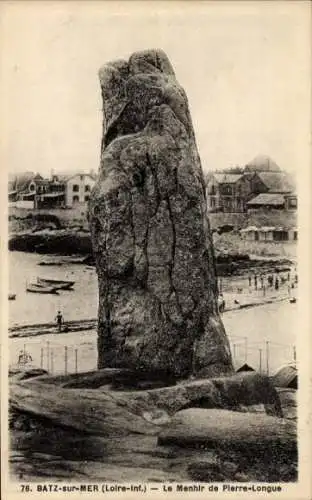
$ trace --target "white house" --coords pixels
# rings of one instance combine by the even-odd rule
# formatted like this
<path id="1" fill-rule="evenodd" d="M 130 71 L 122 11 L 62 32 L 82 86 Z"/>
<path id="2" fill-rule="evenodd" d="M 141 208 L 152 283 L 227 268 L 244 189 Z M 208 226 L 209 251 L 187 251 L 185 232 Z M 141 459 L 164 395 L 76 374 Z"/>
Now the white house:
<path id="1" fill-rule="evenodd" d="M 53 175 L 52 176 L 53 181 L 63 182 L 65 186 L 65 203 L 66 207 L 72 207 L 78 204 L 83 204 L 89 201 L 91 191 L 96 181 L 96 177 L 91 173 L 72 173 L 74 174 L 61 175 L 63 174 Z"/>

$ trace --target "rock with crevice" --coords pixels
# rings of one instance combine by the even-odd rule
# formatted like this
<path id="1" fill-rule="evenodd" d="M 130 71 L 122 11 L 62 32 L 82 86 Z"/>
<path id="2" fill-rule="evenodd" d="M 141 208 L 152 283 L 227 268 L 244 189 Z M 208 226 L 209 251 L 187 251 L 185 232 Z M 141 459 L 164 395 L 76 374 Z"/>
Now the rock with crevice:
<path id="1" fill-rule="evenodd" d="M 166 55 L 161 50 L 150 50 L 133 54 L 128 61 L 116 61 L 105 65 L 99 72 L 103 103 L 103 133 L 99 179 L 92 193 L 90 203 L 90 221 L 92 242 L 99 282 L 98 368 L 119 367 L 162 373 L 167 376 L 184 377 L 192 374 L 198 376 L 215 376 L 232 372 L 232 363 L 228 340 L 218 312 L 216 298 L 217 284 L 211 234 L 207 214 L 204 180 L 186 95 L 177 81 L 172 67 Z"/>

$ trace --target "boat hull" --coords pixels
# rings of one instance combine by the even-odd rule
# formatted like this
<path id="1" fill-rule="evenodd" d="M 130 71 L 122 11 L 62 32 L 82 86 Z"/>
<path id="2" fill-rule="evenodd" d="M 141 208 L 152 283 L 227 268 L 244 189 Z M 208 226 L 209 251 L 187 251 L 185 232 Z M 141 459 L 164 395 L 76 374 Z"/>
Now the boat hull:
<path id="1" fill-rule="evenodd" d="M 56 289 L 62 289 L 64 290 L 72 288 L 75 282 L 73 281 L 53 280 L 38 277 L 37 280 L 37 284 L 41 286 L 48 286 L 52 287 Z"/>
<path id="2" fill-rule="evenodd" d="M 26 286 L 27 293 L 28 292 L 34 293 L 49 294 L 57 294 L 57 289 L 54 287 L 42 286 L 38 284 L 30 284 Z"/>

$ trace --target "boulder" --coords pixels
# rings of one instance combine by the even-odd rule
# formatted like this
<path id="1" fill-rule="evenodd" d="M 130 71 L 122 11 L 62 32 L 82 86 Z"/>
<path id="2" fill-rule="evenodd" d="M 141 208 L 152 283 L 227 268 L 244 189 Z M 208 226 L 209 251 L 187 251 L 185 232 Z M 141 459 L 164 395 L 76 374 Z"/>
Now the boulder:
<path id="1" fill-rule="evenodd" d="M 123 436 L 133 433 L 156 435 L 160 428 L 156 423 L 152 423 L 153 418 L 146 419 L 127 408 L 127 404 L 115 400 L 111 393 L 95 391 L 91 389 L 78 390 L 54 387 L 46 384 L 34 382 L 27 387 L 24 383 L 12 384 L 10 391 L 10 408 L 13 416 L 11 420 L 12 428 L 16 427 L 15 421 L 19 422 L 21 417 L 22 422 L 31 418 L 36 419 L 44 425 L 49 422 L 61 428 L 67 428 L 87 434 L 102 436 Z"/>
<path id="2" fill-rule="evenodd" d="M 158 436 L 158 444 L 175 445 L 186 447 L 194 447 L 204 445 L 208 449 L 213 449 L 243 452 L 245 459 L 249 456 L 254 456 L 280 460 L 282 456 L 286 462 L 297 455 L 297 438 L 296 425 L 291 421 L 261 414 L 232 412 L 228 410 L 206 409 L 192 409 L 183 410 L 176 413 L 167 427 L 162 429 Z"/>
<path id="3" fill-rule="evenodd" d="M 208 218 L 204 179 L 185 92 L 176 80 L 174 71 L 166 55 L 161 50 L 150 50 L 133 54 L 128 61 L 116 61 L 105 65 L 99 72 L 102 93 L 104 118 L 99 177 L 90 197 L 89 214 L 92 243 L 99 282 L 98 347 L 98 368 L 115 367 L 162 373 L 167 377 L 212 376 L 231 373 L 233 369 L 228 340 L 217 307 L 217 283 L 212 242 Z"/>
<path id="4" fill-rule="evenodd" d="M 268 377 L 254 373 L 241 373 L 227 377 L 186 381 L 171 387 L 165 387 L 152 390 L 124 392 L 114 392 L 114 397 L 126 399 L 133 410 L 142 408 L 151 409 L 155 408 L 166 410 L 170 416 L 183 409 L 192 408 L 221 409 L 228 409 L 243 412 L 257 413 L 260 411 L 264 413 L 278 417 L 283 417 L 283 414 L 278 394 Z"/>
<path id="5" fill-rule="evenodd" d="M 276 388 L 277 392 L 279 396 L 284 417 L 284 418 L 292 420 L 296 420 L 297 418 L 297 390 L 293 389 Z"/>
<path id="6" fill-rule="evenodd" d="M 15 383 L 16 382 L 33 378 L 42 377 L 40 376 L 48 375 L 47 371 L 41 368 L 31 368 L 27 367 L 23 368 L 19 367 L 10 367 L 9 370 L 9 376 L 12 382 L 12 379 Z"/>
<path id="7" fill-rule="evenodd" d="M 264 409 L 267 414 L 279 417 L 283 417 L 283 412 L 279 396 L 269 377 L 253 372 L 240 372 L 230 377 L 223 377 L 215 378 L 211 380 L 216 388 L 219 392 L 224 408 L 243 411 L 245 406 L 248 411 L 260 412 L 259 405 L 264 405 Z"/>

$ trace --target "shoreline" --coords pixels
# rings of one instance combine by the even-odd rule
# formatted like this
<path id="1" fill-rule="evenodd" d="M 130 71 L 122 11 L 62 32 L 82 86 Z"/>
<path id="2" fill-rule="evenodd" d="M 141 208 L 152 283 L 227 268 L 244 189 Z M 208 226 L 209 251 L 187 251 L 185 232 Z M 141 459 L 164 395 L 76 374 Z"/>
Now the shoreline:
<path id="1" fill-rule="evenodd" d="M 38 264 L 50 266 L 54 265 L 58 266 L 63 265 L 65 261 L 80 264 L 86 264 L 95 266 L 92 250 L 91 237 L 89 231 L 61 229 L 59 230 L 47 230 L 18 232 L 10 235 L 8 247 L 9 251 L 13 251 L 29 253 L 38 255 Z M 218 277 L 241 277 L 250 273 L 257 274 L 263 274 L 271 272 L 278 272 L 277 268 L 292 268 L 296 263 L 296 259 L 282 255 L 282 247 L 280 255 L 258 255 L 241 251 L 233 252 L 222 249 L 222 251 L 218 250 L 215 244 L 215 264 Z M 46 261 L 42 261 L 43 254 L 47 256 Z"/>
<path id="2" fill-rule="evenodd" d="M 47 323 L 34 324 L 16 325 L 9 327 L 9 338 L 24 338 L 52 334 L 63 334 L 82 331 L 96 330 L 97 326 L 97 318 L 90 318 L 88 319 L 74 320 L 66 321 L 63 330 L 59 332 L 55 323 L 51 322 Z M 289 295 L 281 297 L 269 297 L 265 300 L 248 302 L 230 307 L 226 308 L 221 314 L 221 318 L 226 313 L 263 306 L 274 303 L 282 302 L 290 299 Z"/>

